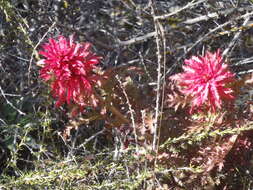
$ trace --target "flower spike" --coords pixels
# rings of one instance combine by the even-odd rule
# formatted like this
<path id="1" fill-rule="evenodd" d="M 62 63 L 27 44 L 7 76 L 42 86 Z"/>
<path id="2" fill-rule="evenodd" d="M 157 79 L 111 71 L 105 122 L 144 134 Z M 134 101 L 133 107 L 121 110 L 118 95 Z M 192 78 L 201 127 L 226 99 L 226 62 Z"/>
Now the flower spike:
<path id="1" fill-rule="evenodd" d="M 49 81 L 51 85 L 53 97 L 57 99 L 56 106 L 57 108 L 65 103 L 69 104 L 74 103 L 83 108 L 83 106 L 87 105 L 91 102 L 95 102 L 88 100 L 92 97 L 93 91 L 93 84 L 97 82 L 97 77 L 92 71 L 99 62 L 100 57 L 91 52 L 90 49 L 91 44 L 87 43 L 76 43 L 75 44 L 73 34 L 68 39 L 63 36 L 59 36 L 57 40 L 50 38 L 49 42 L 43 45 L 43 50 L 38 53 L 45 58 L 37 62 L 44 67 L 40 70 L 40 77 L 45 81 Z"/>
<path id="2" fill-rule="evenodd" d="M 191 108 L 190 112 L 193 112 L 193 110 L 200 110 L 203 105 L 207 107 L 207 109 L 213 111 L 211 112 L 216 112 L 217 109 L 221 109 L 223 100 L 232 100 L 236 97 L 233 96 L 233 90 L 227 86 L 229 83 L 234 81 L 234 74 L 228 70 L 228 65 L 223 62 L 220 50 L 218 50 L 214 53 L 208 52 L 203 56 L 193 56 L 189 59 L 185 60 L 183 68 L 184 72 L 175 75 L 171 77 L 171 79 L 177 81 L 182 93 L 187 96 L 192 97 Z"/>

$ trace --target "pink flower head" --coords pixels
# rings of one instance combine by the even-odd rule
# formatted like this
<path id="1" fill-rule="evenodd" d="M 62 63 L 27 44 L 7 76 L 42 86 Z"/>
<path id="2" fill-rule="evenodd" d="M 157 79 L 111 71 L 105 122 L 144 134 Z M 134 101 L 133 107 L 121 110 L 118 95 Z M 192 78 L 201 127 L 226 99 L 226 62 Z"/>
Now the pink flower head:
<path id="1" fill-rule="evenodd" d="M 96 75 L 92 71 L 96 64 L 98 64 L 100 57 L 97 56 L 90 51 L 90 43 L 75 43 L 73 40 L 73 35 L 67 39 L 63 36 L 59 36 L 57 40 L 50 38 L 48 43 L 43 45 L 43 51 L 38 52 L 45 57 L 37 63 L 40 65 L 43 65 L 43 67 L 40 71 L 40 77 L 46 81 L 50 81 L 53 97 L 57 98 L 56 106 L 58 107 L 65 103 L 70 104 L 71 102 L 76 104 L 82 107 L 88 104 L 90 98 L 92 94 L 92 83 L 96 83 Z"/>
<path id="2" fill-rule="evenodd" d="M 222 100 L 230 100 L 234 99 L 233 90 L 227 86 L 230 82 L 234 81 L 234 74 L 228 70 L 228 65 L 223 62 L 220 50 L 219 50 L 214 53 L 206 52 L 205 56 L 193 56 L 189 59 L 185 60 L 183 68 L 184 72 L 171 77 L 172 79 L 177 81 L 180 87 L 181 91 L 184 95 L 192 97 L 191 108 L 190 113 L 195 109 L 199 110 L 202 105 L 205 105 L 208 110 L 215 112 L 218 108 L 220 109 L 222 104 Z"/>

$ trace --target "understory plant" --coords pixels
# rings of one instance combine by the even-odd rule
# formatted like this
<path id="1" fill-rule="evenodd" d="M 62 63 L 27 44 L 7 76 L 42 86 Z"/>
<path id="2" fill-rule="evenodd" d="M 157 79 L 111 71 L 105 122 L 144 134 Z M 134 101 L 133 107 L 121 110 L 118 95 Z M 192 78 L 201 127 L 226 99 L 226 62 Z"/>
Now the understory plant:
<path id="1" fill-rule="evenodd" d="M 156 173 L 161 167 L 165 172 L 162 183 L 170 187 L 175 186 L 186 189 L 193 189 L 199 187 L 207 188 L 222 185 L 225 175 L 236 172 L 234 166 L 238 169 L 245 167 L 252 169 L 252 159 L 244 155 L 252 155 L 253 142 L 252 137 L 252 104 L 250 92 L 252 81 L 251 75 L 240 79 L 231 70 L 228 63 L 223 60 L 220 49 L 213 53 L 208 51 L 204 55 L 193 56 L 185 60 L 181 72 L 171 76 L 166 76 L 165 91 L 161 93 L 164 107 L 163 112 L 159 114 L 157 133 L 155 127 L 155 102 L 154 97 L 158 91 L 148 84 L 148 76 L 144 68 L 124 65 L 112 68 L 102 69 L 99 65 L 103 58 L 92 52 L 90 43 L 79 43 L 75 41 L 73 35 L 68 38 L 61 36 L 55 39 L 50 38 L 48 43 L 44 44 L 39 54 L 44 57 L 37 64 L 42 67 L 40 71 L 40 76 L 49 86 L 52 95 L 56 100 L 55 107 L 67 107 L 70 117 L 80 123 L 85 120 L 86 124 L 98 120 L 102 120 L 104 131 L 110 134 L 114 134 L 121 144 L 120 147 L 121 155 L 115 155 L 115 160 L 130 152 L 138 159 L 139 164 L 148 164 Z M 79 124 L 64 129 L 63 135 L 67 140 L 71 135 L 71 129 L 78 130 Z M 154 139 L 158 139 L 158 145 L 155 150 L 152 145 Z M 246 100 L 242 96 L 249 96 Z M 231 176 L 231 180 L 237 179 Z"/>

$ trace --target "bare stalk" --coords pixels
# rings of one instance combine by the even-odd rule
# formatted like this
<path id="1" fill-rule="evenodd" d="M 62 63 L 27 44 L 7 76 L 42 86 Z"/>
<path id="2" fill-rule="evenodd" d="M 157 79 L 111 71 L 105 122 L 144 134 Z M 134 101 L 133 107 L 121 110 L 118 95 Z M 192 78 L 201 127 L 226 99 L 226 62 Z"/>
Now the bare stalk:
<path id="1" fill-rule="evenodd" d="M 154 16 L 155 21 L 156 20 L 161 19 L 165 19 L 174 15 L 182 11 L 190 8 L 194 6 L 202 3 L 208 0 L 202 0 L 195 2 L 194 1 L 194 0 L 192 1 L 185 6 L 179 9 L 178 10 L 171 13 L 166 14 L 159 16 Z"/>
<path id="2" fill-rule="evenodd" d="M 160 24 L 158 20 L 156 19 L 155 18 L 155 13 L 152 1 L 151 2 L 151 11 L 153 18 L 156 35 L 155 38 L 156 38 L 157 54 L 157 64 L 158 62 L 157 71 L 157 75 L 156 98 L 155 116 L 154 123 L 153 122 L 154 129 L 153 142 L 152 146 L 152 150 L 155 151 L 156 149 L 158 134 L 158 121 L 160 110 L 159 112 L 160 102 L 160 95 L 161 77 L 161 70 L 162 58 L 160 46 L 160 41 L 159 36 L 161 31 L 159 29 L 159 24 Z"/>
<path id="3" fill-rule="evenodd" d="M 118 76 L 116 76 L 116 78 L 118 81 L 125 97 L 126 98 L 130 113 L 132 125 L 134 130 L 134 134 L 136 145 L 136 151 L 138 152 L 137 133 L 136 128 L 134 116 L 134 110 L 132 108 L 132 104 L 131 106 L 130 101 L 127 94 L 125 89 L 123 85 Z"/>

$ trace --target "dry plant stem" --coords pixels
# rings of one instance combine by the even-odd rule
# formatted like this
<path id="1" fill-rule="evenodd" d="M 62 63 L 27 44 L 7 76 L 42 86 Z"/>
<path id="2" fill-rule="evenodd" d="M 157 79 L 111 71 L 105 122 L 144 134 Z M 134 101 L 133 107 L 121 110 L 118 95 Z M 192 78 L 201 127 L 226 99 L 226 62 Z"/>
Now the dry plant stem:
<path id="1" fill-rule="evenodd" d="M 231 21 L 227 21 L 229 22 L 226 22 L 211 30 L 209 31 L 211 32 L 209 32 L 194 43 L 191 47 L 187 49 L 187 54 L 190 51 L 198 44 L 209 37 L 212 34 L 218 30 L 226 26 L 231 23 Z M 253 16 L 253 11 L 249 13 L 247 13 L 241 16 L 236 18 L 235 20 L 237 20 L 250 17 L 252 14 Z"/>
<path id="2" fill-rule="evenodd" d="M 214 33 L 220 29 L 228 25 L 233 21 L 231 20 L 229 21 L 224 23 L 215 28 L 210 30 L 209 32 L 199 39 L 186 50 L 185 54 L 177 59 L 176 63 L 172 65 L 170 69 L 166 72 L 166 75 L 170 75 L 178 65 L 185 56 L 188 53 L 197 45 L 201 42 L 208 39 L 213 36 L 216 37 L 213 33 Z M 239 20 L 241 19 L 251 17 L 249 16 L 253 15 L 253 10 L 252 12 L 244 14 L 245 15 L 240 16 L 233 20 L 234 21 Z"/>
<path id="3" fill-rule="evenodd" d="M 40 58 L 39 57 L 37 50 L 36 50 L 37 48 L 45 38 L 49 32 L 53 29 L 56 23 L 57 22 L 53 22 L 52 24 L 47 31 L 38 42 L 34 47 L 32 53 L 29 63 L 28 72 L 28 79 L 30 82 L 30 73 L 33 60 L 33 59 L 34 54 L 36 58 Z"/>
<path id="4" fill-rule="evenodd" d="M 130 103 L 128 96 L 124 87 L 121 81 L 120 80 L 119 76 L 117 74 L 116 78 L 118 81 L 125 97 L 126 98 L 130 113 L 132 125 L 134 130 L 134 134 L 136 146 L 136 151 L 137 153 L 139 149 L 138 147 L 138 143 L 136 127 L 135 123 L 134 114 L 134 110 L 132 109 L 132 105 Z"/>
<path id="5" fill-rule="evenodd" d="M 36 47 L 35 48 L 34 44 L 31 39 L 30 39 L 28 30 L 30 27 L 25 20 L 19 13 L 17 17 L 15 14 L 15 17 L 18 21 L 19 19 L 19 27 L 20 29 L 23 33 L 26 39 L 28 44 L 33 48 L 32 57 L 34 54 L 35 53 L 35 54 L 38 58 L 38 54 L 39 53 L 35 52 Z M 30 73 L 32 62 L 32 61 L 31 59 L 29 64 L 28 71 L 28 81 L 30 81 Z"/>
<path id="6" fill-rule="evenodd" d="M 158 129 L 158 138 L 157 142 L 156 155 L 154 164 L 156 165 L 157 161 L 157 157 L 159 148 L 160 141 L 161 129 L 163 114 L 164 105 L 165 97 L 165 88 L 166 82 L 165 77 L 162 77 L 161 81 L 162 83 L 162 92 L 161 103 L 161 107 L 160 112 L 161 112 L 159 120 L 159 125 L 160 127 Z M 163 76 L 167 75 L 166 74 L 166 51 L 167 53 L 166 44 L 166 40 L 164 28 L 160 24 L 161 35 L 163 43 Z"/>
<path id="7" fill-rule="evenodd" d="M 142 65 L 143 65 L 144 69 L 145 72 L 148 77 L 149 81 L 154 81 L 150 73 L 147 68 L 145 62 L 144 64 L 144 59 L 140 51 L 139 53 L 138 51 L 139 55 L 140 58 L 139 58 Z"/>
<path id="8" fill-rule="evenodd" d="M 120 41 L 119 39 L 119 43 L 118 41 L 119 45 L 123 46 L 128 45 L 129 45 L 141 42 L 153 37 L 156 35 L 156 32 L 151 32 L 147 34 L 142 36 L 136 37 L 132 39 L 124 41 Z"/>
<path id="9" fill-rule="evenodd" d="M 130 9 L 132 7 L 134 7 L 135 9 L 136 5 L 133 0 L 127 0 L 129 1 L 124 0 L 120 0 L 124 5 Z"/>
<path id="10" fill-rule="evenodd" d="M 194 0 L 193 1 L 189 3 L 185 6 L 179 9 L 178 10 L 171 13 L 159 16 L 154 16 L 155 21 L 156 20 L 161 19 L 165 19 L 174 15 L 182 11 L 190 8 L 194 6 L 207 1 L 208 0 L 202 0 L 195 2 L 194 1 Z"/>
<path id="11" fill-rule="evenodd" d="M 27 114 L 23 112 L 13 105 L 7 98 L 1 86 L 0 87 L 0 92 L 3 97 L 5 100 L 7 104 L 8 104 L 14 109 L 21 115 L 25 115 Z"/>
<path id="12" fill-rule="evenodd" d="M 81 36 L 84 36 L 86 40 L 91 42 L 96 45 L 100 46 L 105 49 L 109 51 L 111 51 L 115 50 L 115 47 L 109 45 L 97 40 L 89 35 L 90 34 L 84 33 L 82 32 L 77 29 L 74 28 L 67 25 L 62 24 L 57 22 L 56 25 L 60 27 L 64 28 L 69 31 L 73 32 Z"/>
<path id="13" fill-rule="evenodd" d="M 106 102 L 94 89 L 94 93 L 96 97 L 100 102 L 102 104 L 116 116 L 124 123 L 130 123 L 130 121 L 126 118 L 124 116 L 120 111 L 111 104 L 109 103 L 111 102 Z"/>
<path id="14" fill-rule="evenodd" d="M 239 38 L 242 32 L 242 30 L 239 30 L 234 36 L 234 37 L 231 42 L 230 42 L 228 46 L 223 52 L 222 56 L 224 57 L 224 56 L 228 57 L 228 55 L 227 55 L 230 49 L 232 49 L 232 48 L 235 44 L 236 42 Z M 250 17 L 247 17 L 242 25 L 242 26 L 246 26 L 248 24 Z"/>
<path id="15" fill-rule="evenodd" d="M 96 133 L 87 139 L 85 139 L 85 142 L 84 142 L 77 147 L 80 148 L 84 146 L 89 142 L 101 134 L 103 134 L 106 130 L 106 128 L 103 128 L 102 130 Z"/>
<path id="16" fill-rule="evenodd" d="M 239 61 L 231 66 L 238 66 L 251 63 L 253 62 L 253 56 L 252 56 L 248 58 L 245 58 L 241 61 Z"/>
<path id="17" fill-rule="evenodd" d="M 155 30 L 156 34 L 156 38 L 157 54 L 157 65 L 158 63 L 157 70 L 157 81 L 156 92 L 157 90 L 156 99 L 155 115 L 154 124 L 153 122 L 154 128 L 154 133 L 152 146 L 152 150 L 155 151 L 157 146 L 157 142 L 158 134 L 157 135 L 158 129 L 158 119 L 160 111 L 160 95 L 161 77 L 161 68 L 162 58 L 160 44 L 160 38 L 161 32 L 159 29 L 159 25 L 160 25 L 159 21 L 155 19 L 155 11 L 154 9 L 152 0 L 151 1 L 151 12 L 153 17 Z"/>
<path id="18" fill-rule="evenodd" d="M 253 8 L 247 7 L 242 7 L 244 8 L 240 8 L 234 9 L 236 8 L 227 9 L 223 11 L 219 11 L 205 15 L 201 16 L 191 19 L 186 20 L 178 24 L 179 25 L 172 29 L 174 30 L 183 27 L 186 25 L 190 25 L 195 24 L 202 21 L 207 21 L 211 19 L 218 19 L 220 16 L 229 14 L 236 10 L 236 11 L 240 12 L 245 11 L 252 11 Z M 156 32 L 155 31 L 146 34 L 142 36 L 136 37 L 129 40 L 121 41 L 119 39 L 118 43 L 122 46 L 129 45 L 142 42 L 149 39 L 150 38 L 154 37 L 156 34 Z M 169 13 L 173 15 L 174 15 L 174 11 L 173 13 Z M 157 19 L 163 19 L 163 17 L 159 18 Z M 168 32 L 167 30 L 166 32 Z"/>

